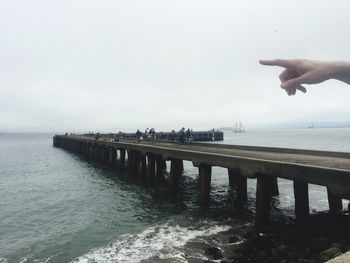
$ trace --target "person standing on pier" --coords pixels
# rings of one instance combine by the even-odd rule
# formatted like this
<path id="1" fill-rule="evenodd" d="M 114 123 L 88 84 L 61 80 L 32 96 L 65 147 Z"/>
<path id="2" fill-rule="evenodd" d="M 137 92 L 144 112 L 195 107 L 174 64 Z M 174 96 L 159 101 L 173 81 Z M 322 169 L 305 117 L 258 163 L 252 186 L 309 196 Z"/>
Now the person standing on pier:
<path id="1" fill-rule="evenodd" d="M 151 128 L 150 132 L 148 133 L 151 135 L 152 139 L 152 143 L 155 143 L 157 139 L 157 136 L 154 128 Z"/>
<path id="2" fill-rule="evenodd" d="M 147 142 L 149 139 L 149 128 L 146 128 L 145 132 L 144 133 L 144 138 Z"/>
<path id="3" fill-rule="evenodd" d="M 186 139 L 187 143 L 190 143 L 188 144 L 192 143 L 192 133 L 190 129 L 188 128 L 186 132 Z"/>
<path id="4" fill-rule="evenodd" d="M 141 141 L 142 135 L 141 131 L 138 129 L 136 133 L 136 137 L 139 143 Z"/>
<path id="5" fill-rule="evenodd" d="M 184 144 L 185 140 L 185 129 L 183 126 L 183 128 L 179 130 L 179 138 L 180 144 Z"/>

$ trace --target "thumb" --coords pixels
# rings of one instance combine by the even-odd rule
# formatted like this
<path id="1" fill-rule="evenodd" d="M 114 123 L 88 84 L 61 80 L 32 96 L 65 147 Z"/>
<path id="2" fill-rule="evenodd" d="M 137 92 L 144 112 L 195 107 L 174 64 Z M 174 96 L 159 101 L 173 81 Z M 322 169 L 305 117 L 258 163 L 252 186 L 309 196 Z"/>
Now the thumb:
<path id="1" fill-rule="evenodd" d="M 303 84 L 307 84 L 309 82 L 310 74 L 309 72 L 308 72 L 296 78 L 290 79 L 282 83 L 281 86 L 283 89 L 294 88 L 295 88 Z"/>

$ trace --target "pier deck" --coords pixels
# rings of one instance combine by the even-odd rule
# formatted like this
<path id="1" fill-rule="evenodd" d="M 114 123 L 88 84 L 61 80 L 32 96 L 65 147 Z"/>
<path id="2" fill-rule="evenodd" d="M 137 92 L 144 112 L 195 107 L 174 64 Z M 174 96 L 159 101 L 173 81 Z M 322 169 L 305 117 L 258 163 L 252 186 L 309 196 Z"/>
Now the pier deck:
<path id="1" fill-rule="evenodd" d="M 271 197 L 278 194 L 277 177 L 294 181 L 294 189 L 297 220 L 303 221 L 309 213 L 308 196 L 308 183 L 326 186 L 328 192 L 330 211 L 338 211 L 342 209 L 342 198 L 350 198 L 350 153 L 301 150 L 278 148 L 244 146 L 204 143 L 194 143 L 190 145 L 181 145 L 177 143 L 161 142 L 140 142 L 127 140 L 115 141 L 102 139 L 98 140 L 83 136 L 73 136 L 54 136 L 54 145 L 87 155 L 94 156 L 98 159 L 104 159 L 108 162 L 115 163 L 118 155 L 116 151 L 120 151 L 120 162 L 122 167 L 125 163 L 125 150 L 128 154 L 128 163 L 138 171 L 140 170 L 148 176 L 156 174 L 156 170 L 164 169 L 165 161 L 168 160 L 172 161 L 169 181 L 175 185 L 182 173 L 183 165 L 182 160 L 192 161 L 193 165 L 199 168 L 199 181 L 201 192 L 200 202 L 205 205 L 210 201 L 211 166 L 227 167 L 231 186 L 236 188 L 238 198 L 245 202 L 247 193 L 247 178 L 257 178 L 257 224 L 266 223 Z"/>

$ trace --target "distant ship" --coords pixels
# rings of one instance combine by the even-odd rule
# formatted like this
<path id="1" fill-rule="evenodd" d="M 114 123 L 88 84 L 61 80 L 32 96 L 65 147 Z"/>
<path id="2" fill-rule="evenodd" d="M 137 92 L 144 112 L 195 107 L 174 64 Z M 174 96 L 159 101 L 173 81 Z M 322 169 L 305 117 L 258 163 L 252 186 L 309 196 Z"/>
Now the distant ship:
<path id="1" fill-rule="evenodd" d="M 314 129 L 314 127 L 315 129 L 314 124 L 310 124 L 312 125 L 308 126 L 309 129 Z"/>
<path id="2" fill-rule="evenodd" d="M 233 132 L 238 133 L 244 133 L 245 131 L 245 129 L 243 127 L 242 122 L 236 122 L 233 128 Z"/>

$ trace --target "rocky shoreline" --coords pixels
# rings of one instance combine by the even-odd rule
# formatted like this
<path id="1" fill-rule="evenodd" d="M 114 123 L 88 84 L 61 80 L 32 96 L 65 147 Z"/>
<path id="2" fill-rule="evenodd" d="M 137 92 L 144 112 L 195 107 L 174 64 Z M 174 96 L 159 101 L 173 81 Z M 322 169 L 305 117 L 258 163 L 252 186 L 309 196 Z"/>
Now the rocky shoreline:
<path id="1" fill-rule="evenodd" d="M 277 262 L 282 263 L 301 263 L 305 262 L 314 263 L 318 263 L 325 262 L 342 254 L 350 250 L 350 239 L 349 235 L 350 231 L 349 216 L 341 214 L 337 215 L 325 214 L 318 214 L 310 217 L 309 220 L 302 225 L 297 226 L 293 223 L 281 223 L 273 222 L 268 226 L 262 229 L 253 229 L 241 236 L 237 235 L 227 234 L 223 243 L 220 247 L 208 247 L 203 250 L 208 258 L 205 263 L 217 262 L 226 263 L 273 263 Z"/>

